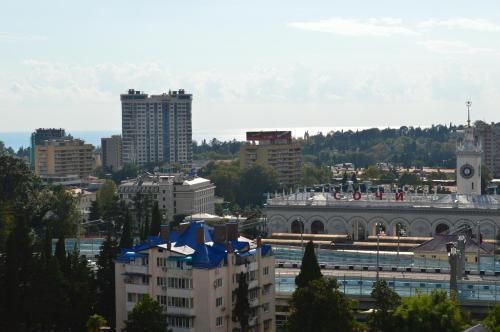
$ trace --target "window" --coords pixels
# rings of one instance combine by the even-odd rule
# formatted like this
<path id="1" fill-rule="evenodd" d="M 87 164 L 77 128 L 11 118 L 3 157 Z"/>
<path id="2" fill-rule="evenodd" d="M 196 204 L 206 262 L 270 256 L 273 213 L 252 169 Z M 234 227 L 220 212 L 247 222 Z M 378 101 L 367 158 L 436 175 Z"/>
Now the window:
<path id="1" fill-rule="evenodd" d="M 263 311 L 266 312 L 270 311 L 269 310 L 269 303 L 264 303 L 262 307 L 263 307 Z"/>
<path id="2" fill-rule="evenodd" d="M 214 283 L 216 287 L 222 287 L 222 278 L 217 278 L 219 279 L 216 279 Z"/>
<path id="3" fill-rule="evenodd" d="M 263 275 L 268 275 L 269 273 L 269 267 L 264 267 L 263 270 Z"/>
<path id="4" fill-rule="evenodd" d="M 174 316 L 168 316 L 167 319 L 168 323 L 171 327 L 190 328 L 192 327 L 192 322 L 191 318 Z"/>
<path id="5" fill-rule="evenodd" d="M 165 277 L 157 277 L 157 286 L 163 286 L 167 284 L 166 279 Z"/>
<path id="6" fill-rule="evenodd" d="M 193 298 L 176 297 L 168 296 L 167 299 L 167 304 L 169 307 L 188 308 L 193 308 Z"/>
<path id="7" fill-rule="evenodd" d="M 219 307 L 223 305 L 223 297 L 220 297 L 216 298 L 216 307 Z"/>
<path id="8" fill-rule="evenodd" d="M 271 290 L 272 284 L 267 284 L 269 285 L 264 285 L 263 289 L 262 291 L 263 295 L 269 294 Z"/>
<path id="9" fill-rule="evenodd" d="M 272 321 L 272 319 L 268 319 L 264 321 L 264 329 L 266 330 L 270 329 Z"/>
<path id="10" fill-rule="evenodd" d="M 216 327 L 221 327 L 223 326 L 224 318 L 223 316 L 220 316 L 216 318 Z"/>
<path id="11" fill-rule="evenodd" d="M 127 300 L 128 302 L 132 302 L 135 303 L 137 299 L 137 294 L 135 293 L 127 293 Z"/>
<path id="12" fill-rule="evenodd" d="M 167 303 L 167 296 L 162 295 L 158 295 L 157 298 L 157 302 L 158 302 L 162 305 L 166 305 Z"/>
<path id="13" fill-rule="evenodd" d="M 191 279 L 185 278 L 181 278 L 169 277 L 167 280 L 169 289 L 170 288 L 188 289 L 192 289 L 193 287 L 193 280 Z"/>

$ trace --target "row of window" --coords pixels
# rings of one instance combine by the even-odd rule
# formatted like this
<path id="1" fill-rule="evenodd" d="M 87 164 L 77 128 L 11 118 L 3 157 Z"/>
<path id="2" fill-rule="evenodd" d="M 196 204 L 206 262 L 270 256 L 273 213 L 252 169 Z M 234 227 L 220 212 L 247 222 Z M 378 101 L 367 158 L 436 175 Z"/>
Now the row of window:
<path id="1" fill-rule="evenodd" d="M 146 294 L 141 293 L 137 293 L 127 292 L 127 302 L 136 303 L 141 301 Z"/>
<path id="2" fill-rule="evenodd" d="M 167 319 L 168 325 L 171 327 L 188 328 L 192 328 L 193 326 L 192 318 L 184 317 L 172 316 L 168 316 Z"/>

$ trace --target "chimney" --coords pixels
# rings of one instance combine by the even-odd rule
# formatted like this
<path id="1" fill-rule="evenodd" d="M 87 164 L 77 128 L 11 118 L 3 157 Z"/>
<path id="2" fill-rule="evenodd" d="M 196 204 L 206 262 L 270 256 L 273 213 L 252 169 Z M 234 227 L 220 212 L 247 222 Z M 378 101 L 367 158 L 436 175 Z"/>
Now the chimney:
<path id="1" fill-rule="evenodd" d="M 167 250 L 171 250 L 171 243 L 169 240 L 167 243 Z"/>
<path id="2" fill-rule="evenodd" d="M 230 241 L 235 241 L 237 240 L 239 236 L 238 231 L 238 224 L 235 222 L 229 222 L 226 224 L 227 232 L 227 239 Z"/>
<path id="3" fill-rule="evenodd" d="M 204 232 L 204 228 L 200 225 L 197 229 L 196 227 L 196 243 L 199 244 L 204 244 L 205 242 Z"/>
<path id="4" fill-rule="evenodd" d="M 256 238 L 256 242 L 257 248 L 261 248 L 262 246 L 262 240 L 261 236 L 259 236 Z"/>
<path id="5" fill-rule="evenodd" d="M 169 226 L 167 225 L 161 225 L 160 228 L 160 239 L 164 242 L 169 242 Z"/>
<path id="6" fill-rule="evenodd" d="M 226 225 L 222 224 L 218 224 L 214 226 L 213 236 L 214 234 L 214 242 L 221 243 L 221 244 L 225 243 L 226 239 Z"/>
<path id="7" fill-rule="evenodd" d="M 226 242 L 226 249 L 228 253 L 233 253 L 234 251 L 232 246 L 230 242 Z"/>
<path id="8" fill-rule="evenodd" d="M 182 235 L 186 229 L 187 229 L 190 223 L 189 222 L 186 222 L 179 224 L 179 235 Z"/>

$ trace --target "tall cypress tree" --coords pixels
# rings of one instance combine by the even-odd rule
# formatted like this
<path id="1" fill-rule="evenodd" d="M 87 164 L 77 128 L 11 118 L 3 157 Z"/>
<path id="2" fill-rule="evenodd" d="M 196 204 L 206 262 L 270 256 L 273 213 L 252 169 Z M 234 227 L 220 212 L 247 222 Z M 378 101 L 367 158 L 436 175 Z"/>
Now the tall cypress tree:
<path id="1" fill-rule="evenodd" d="M 161 214 L 159 209 L 158 202 L 155 201 L 152 212 L 152 220 L 150 230 L 150 235 L 158 236 L 160 232 L 161 224 Z"/>
<path id="2" fill-rule="evenodd" d="M 5 319 L 2 323 L 6 325 L 6 331 L 15 331 L 27 329 L 31 325 L 30 308 L 31 304 L 29 300 L 32 286 L 34 265 L 32 240 L 29 234 L 30 231 L 24 216 L 16 216 L 13 229 L 7 238 L 5 253 L 5 263 L 6 267 L 5 276 L 5 294 L 6 312 Z"/>
<path id="3" fill-rule="evenodd" d="M 320 279 L 322 275 L 317 259 L 314 249 L 314 245 L 312 241 L 309 241 L 306 246 L 304 254 L 302 261 L 300 272 L 295 279 L 296 286 L 300 288 L 305 287 L 313 280 Z"/>
<path id="4" fill-rule="evenodd" d="M 233 310 L 233 321 L 236 321 L 240 323 L 241 330 L 244 332 L 247 332 L 249 327 L 250 309 L 248 294 L 248 284 L 246 278 L 246 274 L 242 271 L 238 276 L 238 287 L 235 291 L 236 298 L 236 302 L 235 306 Z"/>
<path id="5" fill-rule="evenodd" d="M 131 233 L 131 221 L 130 214 L 127 209 L 123 218 L 123 222 L 122 233 L 120 239 L 119 247 L 122 248 L 129 248 L 133 246 L 133 241 Z"/>
<path id="6" fill-rule="evenodd" d="M 113 328 L 115 325 L 115 267 L 114 260 L 119 253 L 119 248 L 115 239 L 108 234 L 105 240 L 102 244 L 100 253 L 98 257 L 97 264 L 98 269 L 96 274 L 97 296 L 96 308 L 98 313 L 102 315 L 110 324 Z"/>
<path id="7" fill-rule="evenodd" d="M 66 266 L 66 257 L 65 238 L 63 232 L 60 232 L 58 240 L 56 243 L 54 256 L 56 257 L 59 263 L 60 267 L 64 270 Z"/>

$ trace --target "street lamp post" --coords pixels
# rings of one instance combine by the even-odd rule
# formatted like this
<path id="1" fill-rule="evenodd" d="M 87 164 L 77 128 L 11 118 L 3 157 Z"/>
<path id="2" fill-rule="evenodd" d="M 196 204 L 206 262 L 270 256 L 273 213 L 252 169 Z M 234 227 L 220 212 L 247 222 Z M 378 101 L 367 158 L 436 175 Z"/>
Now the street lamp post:
<path id="1" fill-rule="evenodd" d="M 398 222 L 396 225 L 397 239 L 397 266 L 399 269 L 400 257 L 400 239 L 401 227 L 401 223 Z"/>
<path id="2" fill-rule="evenodd" d="M 377 246 L 376 263 L 376 280 L 378 283 L 379 279 L 379 241 L 380 237 L 379 226 L 380 225 L 378 222 L 375 224 L 377 239 Z"/>

